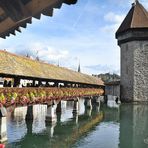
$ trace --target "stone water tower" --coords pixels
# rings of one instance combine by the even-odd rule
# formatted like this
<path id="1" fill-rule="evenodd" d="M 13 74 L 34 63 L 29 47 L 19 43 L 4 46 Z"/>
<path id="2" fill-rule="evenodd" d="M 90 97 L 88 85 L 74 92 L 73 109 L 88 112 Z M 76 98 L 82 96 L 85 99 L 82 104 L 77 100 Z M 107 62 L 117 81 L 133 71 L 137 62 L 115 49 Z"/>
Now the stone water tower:
<path id="1" fill-rule="evenodd" d="M 121 50 L 121 101 L 127 102 L 134 101 L 148 101 L 148 13 L 146 9 L 140 4 L 138 0 L 136 0 L 132 5 L 132 7 L 127 15 L 119 28 L 116 33 L 116 37 L 118 40 L 118 45 L 120 46 Z"/>

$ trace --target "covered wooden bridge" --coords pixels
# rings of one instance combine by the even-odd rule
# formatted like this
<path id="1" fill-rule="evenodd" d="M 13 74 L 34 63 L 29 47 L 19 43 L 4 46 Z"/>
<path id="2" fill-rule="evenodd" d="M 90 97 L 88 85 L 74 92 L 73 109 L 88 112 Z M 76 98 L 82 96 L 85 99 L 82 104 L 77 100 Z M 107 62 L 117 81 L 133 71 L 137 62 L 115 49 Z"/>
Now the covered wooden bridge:
<path id="1" fill-rule="evenodd" d="M 11 34 L 15 35 L 15 31 L 21 32 L 20 27 L 26 28 L 27 26 L 27 24 L 31 24 L 32 23 L 32 19 L 33 17 L 39 19 L 40 19 L 41 15 L 42 14 L 48 16 L 52 16 L 55 8 L 60 9 L 63 3 L 68 4 L 74 4 L 78 1 L 76 0 L 0 0 L 0 37 L 5 38 Z"/>
<path id="2" fill-rule="evenodd" d="M 61 67 L 53 65 L 43 62 L 37 60 L 33 60 L 27 57 L 19 56 L 0 49 L 0 77 L 5 79 L 4 83 L 3 88 L 0 88 L 0 103 L 6 106 L 10 106 L 13 104 L 21 105 L 25 105 L 33 103 L 45 103 L 49 102 L 53 100 L 72 100 L 78 97 L 84 97 L 99 96 L 104 94 L 104 84 L 102 80 L 95 77 Z M 22 81 L 32 81 L 25 86 L 24 87 Z"/>
<path id="3" fill-rule="evenodd" d="M 13 107 L 22 106 L 28 106 L 26 115 L 25 120 L 33 120 L 33 104 L 46 104 L 47 108 L 46 123 L 52 123 L 56 122 L 57 118 L 56 117 L 55 112 L 61 112 L 62 108 L 61 107 L 61 101 L 64 100 L 69 101 L 73 101 L 73 114 L 78 114 L 79 108 L 79 101 L 82 97 L 85 98 L 85 104 L 88 108 L 92 109 L 92 100 L 93 98 L 100 107 L 100 96 L 104 94 L 104 83 L 99 79 L 89 75 L 84 74 L 64 68 L 56 66 L 46 63 L 31 59 L 26 57 L 20 56 L 0 50 L 0 76 L 11 81 L 12 78 L 13 82 L 10 87 L 0 88 L 0 115 L 2 123 L 0 127 L 1 132 L 0 133 L 0 137 L 1 135 L 0 141 L 2 142 L 7 140 L 7 125 L 6 120 L 7 112 L 5 107 L 15 106 Z M 28 87 L 23 88 L 19 88 L 20 86 L 20 81 L 23 79 L 32 81 L 32 85 Z M 50 82 L 54 82 L 54 87 L 50 87 Z M 43 88 L 42 84 L 43 80 L 46 84 Z M 62 83 L 64 88 L 61 88 L 60 83 Z M 1 129 L 4 128 L 4 130 Z"/>
<path id="4" fill-rule="evenodd" d="M 32 80 L 32 84 L 28 85 L 31 87 L 38 87 L 43 85 L 42 82 L 44 82 L 44 86 L 50 86 L 50 82 L 53 82 L 53 86 L 59 87 L 61 83 L 63 87 L 88 87 L 99 88 L 104 86 L 104 84 L 102 80 L 89 75 L 84 74 L 61 67 L 60 67 L 43 62 L 42 62 L 25 57 L 16 55 L 8 52 L 6 51 L 0 50 L 0 77 L 11 78 L 13 78 L 13 84 L 10 85 L 16 87 L 20 86 L 20 80 L 23 79 L 28 80 Z"/>

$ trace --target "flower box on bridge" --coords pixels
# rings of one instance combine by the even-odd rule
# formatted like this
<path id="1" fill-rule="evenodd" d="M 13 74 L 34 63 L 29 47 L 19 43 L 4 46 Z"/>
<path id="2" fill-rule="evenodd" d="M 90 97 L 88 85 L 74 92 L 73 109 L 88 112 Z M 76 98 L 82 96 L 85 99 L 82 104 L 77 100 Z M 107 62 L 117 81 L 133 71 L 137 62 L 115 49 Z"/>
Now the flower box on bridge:
<path id="1" fill-rule="evenodd" d="M 1 88 L 0 91 L 0 104 L 6 107 L 13 106 L 11 105 L 21 106 L 33 104 L 47 104 L 52 102 L 50 101 L 57 100 L 59 101 L 64 100 L 73 100 L 78 97 L 79 97 L 98 96 L 103 95 L 104 92 L 103 89 L 89 88 Z"/>

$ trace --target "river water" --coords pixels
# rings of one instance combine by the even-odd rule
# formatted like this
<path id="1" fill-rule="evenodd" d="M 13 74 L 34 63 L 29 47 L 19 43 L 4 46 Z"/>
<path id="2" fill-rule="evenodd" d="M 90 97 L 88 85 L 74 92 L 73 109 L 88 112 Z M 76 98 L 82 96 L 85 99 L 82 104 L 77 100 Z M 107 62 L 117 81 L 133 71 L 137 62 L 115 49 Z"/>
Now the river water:
<path id="1" fill-rule="evenodd" d="M 148 148 L 148 105 L 141 105 L 123 104 L 119 106 L 113 103 L 106 105 L 101 104 L 101 108 L 97 105 L 93 105 L 92 109 L 85 107 L 83 98 L 81 99 L 79 105 L 79 114 L 77 115 L 72 113 L 73 109 L 73 102 L 62 102 L 62 113 L 57 113 L 57 122 L 52 124 L 46 124 L 45 119 L 47 108 L 45 105 L 34 105 L 33 111 L 34 111 L 34 122 L 26 122 L 25 119 L 26 111 L 26 107 L 16 108 L 7 118 L 7 125 L 8 141 L 5 143 L 7 148 Z"/>

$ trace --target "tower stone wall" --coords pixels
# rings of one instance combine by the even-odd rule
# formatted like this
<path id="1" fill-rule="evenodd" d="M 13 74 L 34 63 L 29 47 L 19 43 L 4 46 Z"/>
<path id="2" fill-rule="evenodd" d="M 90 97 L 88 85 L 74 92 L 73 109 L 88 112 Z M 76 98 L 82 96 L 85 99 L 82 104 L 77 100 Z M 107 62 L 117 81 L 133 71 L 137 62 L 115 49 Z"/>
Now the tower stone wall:
<path id="1" fill-rule="evenodd" d="M 124 101 L 148 101 L 148 41 L 142 41 L 138 40 L 140 41 L 131 41 L 124 43 L 120 45 L 121 49 L 121 100 Z"/>
<path id="2" fill-rule="evenodd" d="M 148 101 L 148 41 L 138 41 L 140 42 L 135 42 L 135 47 L 136 45 L 134 52 L 134 101 Z"/>
<path id="3" fill-rule="evenodd" d="M 134 49 L 130 48 L 133 46 L 129 43 L 126 43 L 121 45 L 121 84 L 120 82 L 121 86 L 121 99 L 122 101 L 126 100 L 124 101 L 129 101 L 133 99 L 133 84 L 134 68 L 133 51 Z"/>

